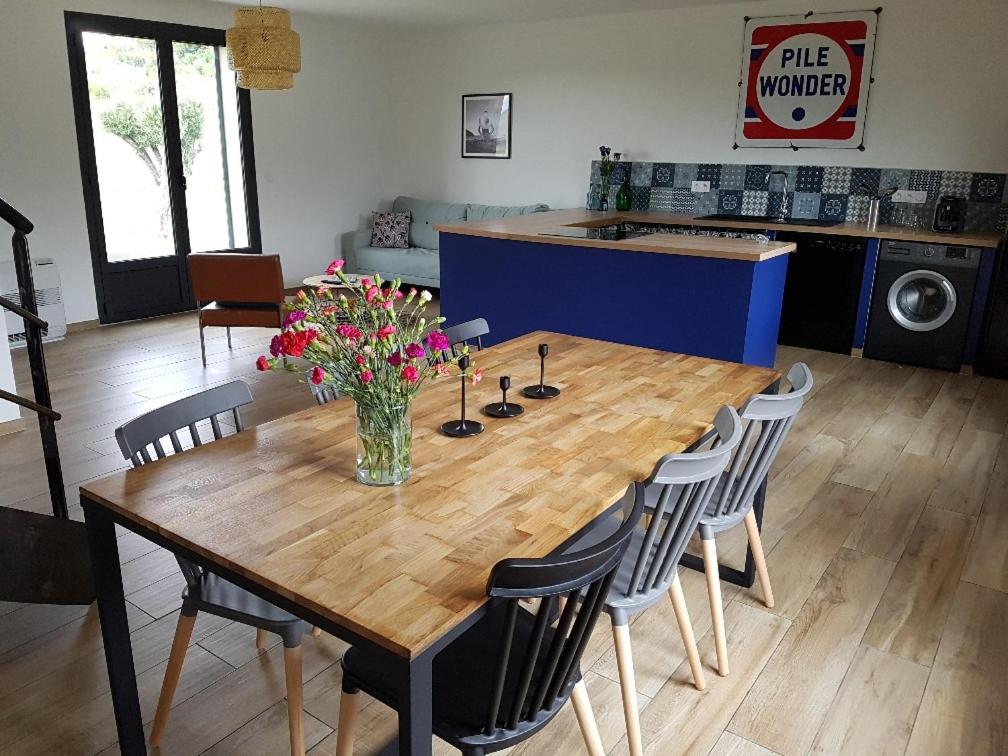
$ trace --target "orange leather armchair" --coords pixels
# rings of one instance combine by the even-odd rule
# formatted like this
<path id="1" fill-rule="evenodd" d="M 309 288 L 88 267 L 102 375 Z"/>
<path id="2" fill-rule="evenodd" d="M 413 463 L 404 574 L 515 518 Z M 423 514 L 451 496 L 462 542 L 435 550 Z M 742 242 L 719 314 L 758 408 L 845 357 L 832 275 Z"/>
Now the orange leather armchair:
<path id="1" fill-rule="evenodd" d="M 189 273 L 193 291 L 199 310 L 199 324 L 202 359 L 206 366 L 204 328 L 210 326 L 227 328 L 228 347 L 231 348 L 231 327 L 259 327 L 280 329 L 282 324 L 281 306 L 284 301 L 284 284 L 279 256 L 239 253 L 193 253 L 188 256 Z"/>

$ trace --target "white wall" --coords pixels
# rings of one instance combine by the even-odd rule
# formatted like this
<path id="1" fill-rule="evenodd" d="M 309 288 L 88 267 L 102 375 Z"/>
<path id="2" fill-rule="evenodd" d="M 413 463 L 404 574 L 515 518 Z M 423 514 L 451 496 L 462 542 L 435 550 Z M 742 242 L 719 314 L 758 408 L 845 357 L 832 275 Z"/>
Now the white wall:
<path id="1" fill-rule="evenodd" d="M 801 163 L 997 171 L 1008 171 L 1008 100 L 1004 60 L 1008 42 L 1008 3 L 1004 0 L 885 0 L 880 21 L 864 151 L 751 149 L 732 151 L 744 16 L 868 8 L 875 5 L 864 0 L 835 0 L 817 4 L 802 0 L 772 0 L 588 18 L 431 31 L 415 39 L 399 141 L 411 151 L 409 180 L 401 182 L 402 191 L 428 197 L 494 203 L 547 202 L 556 207 L 584 205 L 589 162 L 603 143 L 624 151 L 631 159 L 692 162 Z M 467 93 L 513 91 L 513 157 L 509 162 L 460 158 L 460 95 Z"/>
<path id="2" fill-rule="evenodd" d="M 13 367 L 9 350 L 5 348 L 0 348 L 0 388 L 12 393 L 16 393 Z M 20 418 L 19 408 L 12 403 L 0 401 L 0 424 Z M 0 313 L 0 345 L 7 345 L 7 334 L 5 318 Z"/>
<path id="3" fill-rule="evenodd" d="M 600 143 L 613 144 L 636 160 L 831 163 L 884 166 L 1008 171 L 1008 112 L 1004 68 L 1008 6 L 1004 0 L 886 0 L 881 20 L 864 153 L 846 150 L 732 150 L 743 16 L 806 11 L 808 0 L 774 0 L 554 21 L 418 31 L 350 23 L 296 12 L 293 21 L 302 38 L 303 66 L 292 91 L 253 94 L 253 116 L 264 249 L 280 253 L 289 283 L 316 272 L 337 252 L 339 235 L 358 226 L 364 213 L 397 194 L 492 203 L 547 202 L 557 207 L 583 204 L 589 163 Z M 3 0 L 0 51 L 0 194 L 34 220 L 33 254 L 55 257 L 61 266 L 70 323 L 97 317 L 77 154 L 63 20 L 63 8 L 225 28 L 230 24 L 232 7 L 195 0 Z M 461 94 L 479 92 L 514 92 L 513 157 L 510 161 L 464 160 L 459 157 Z M 830 0 L 830 11 L 869 7 L 863 0 Z"/>
<path id="4" fill-rule="evenodd" d="M 297 75 L 294 89 L 284 92 L 255 92 L 252 96 L 253 123 L 264 251 L 280 253 L 288 283 L 318 272 L 337 254 L 339 234 L 357 227 L 362 213 L 396 190 L 391 173 L 396 98 L 386 93 L 398 70 L 392 50 L 396 32 L 296 13 L 293 21 L 302 39 L 303 72 Z M 30 238 L 33 256 L 54 256 L 61 268 L 68 320 L 74 322 L 97 318 L 70 89 L 63 10 L 67 9 L 223 28 L 231 24 L 233 8 L 222 4 L 182 0 L 3 0 L 0 44 L 0 194 L 32 220 L 37 228 Z"/>

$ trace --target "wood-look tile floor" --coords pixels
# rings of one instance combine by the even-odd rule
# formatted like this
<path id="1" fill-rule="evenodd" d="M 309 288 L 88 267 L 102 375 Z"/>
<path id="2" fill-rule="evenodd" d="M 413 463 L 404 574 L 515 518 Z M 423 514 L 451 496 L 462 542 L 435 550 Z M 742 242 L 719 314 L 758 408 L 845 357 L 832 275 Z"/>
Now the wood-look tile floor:
<path id="1" fill-rule="evenodd" d="M 704 581 L 699 574 L 683 569 L 682 581 L 707 673 L 707 690 L 693 690 L 671 608 L 661 603 L 637 618 L 631 629 L 645 747 L 649 754 L 1004 754 L 1008 746 L 1008 383 L 789 348 L 779 349 L 780 366 L 805 359 L 815 373 L 816 389 L 777 460 L 771 479 L 763 537 L 777 604 L 768 611 L 757 592 L 723 586 L 731 675 L 717 676 Z M 65 479 L 72 503 L 78 483 L 124 467 L 112 435 L 120 422 L 178 396 L 240 376 L 251 383 L 256 402 L 246 418 L 256 424 L 311 405 L 307 389 L 289 374 L 256 374 L 253 363 L 269 336 L 265 331 L 236 330 L 231 352 L 221 332 L 208 331 L 209 366 L 201 367 L 195 319 L 188 314 L 82 332 L 47 347 L 54 404 L 65 416 L 59 427 Z M 0 604 L 0 751 L 6 754 L 86 754 L 118 752 L 95 608 Z M 284 754 L 288 745 L 281 648 L 257 656 L 252 629 L 203 615 L 197 624 L 161 753 Z M 124 531 L 119 540 L 144 721 L 151 721 L 178 611 L 182 579 L 171 555 Z M 305 738 L 316 756 L 335 753 L 342 642 L 326 636 L 305 640 Z M 608 752 L 627 753 L 616 664 L 607 622 L 601 621 L 584 659 L 589 692 Z M 2 504 L 44 512 L 49 507 L 37 433 L 32 429 L 0 438 Z M 565 710 L 557 721 L 514 753 L 552 755 L 584 752 L 573 713 Z M 395 716 L 372 701 L 362 711 L 356 753 L 374 753 L 395 730 Z M 737 564 L 743 552 L 742 532 L 718 538 L 724 561 Z M 30 386 L 23 352 L 15 353 L 20 387 Z"/>

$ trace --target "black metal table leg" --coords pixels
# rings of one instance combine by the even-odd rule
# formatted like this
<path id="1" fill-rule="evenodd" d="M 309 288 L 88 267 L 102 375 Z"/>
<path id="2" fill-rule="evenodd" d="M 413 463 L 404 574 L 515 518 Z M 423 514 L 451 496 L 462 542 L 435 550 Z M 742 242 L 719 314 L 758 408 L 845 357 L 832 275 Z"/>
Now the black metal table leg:
<path id="1" fill-rule="evenodd" d="M 89 502 L 82 497 L 99 612 L 112 699 L 121 753 L 127 756 L 147 754 L 136 681 L 114 523 L 106 510 Z"/>
<path id="2" fill-rule="evenodd" d="M 398 738 L 387 744 L 380 752 L 380 756 L 431 756 L 433 732 L 432 723 L 432 661 L 435 654 L 433 649 L 429 649 L 413 660 L 401 659 L 402 664 L 397 685 L 398 719 L 399 725 Z"/>
<path id="3" fill-rule="evenodd" d="M 719 563 L 718 567 L 720 580 L 747 588 L 751 587 L 755 581 L 755 567 L 751 547 L 747 544 L 745 564 L 744 571 Z M 765 478 L 755 494 L 753 508 L 758 528 L 761 532 L 767 482 Z M 680 565 L 700 572 L 704 571 L 704 563 L 702 558 L 686 552 L 680 560 Z"/>
<path id="4" fill-rule="evenodd" d="M 432 663 L 433 655 L 429 651 L 409 661 L 398 698 L 401 703 L 401 707 L 398 713 L 399 729 L 399 756 L 429 756 L 432 752 L 432 697 Z"/>

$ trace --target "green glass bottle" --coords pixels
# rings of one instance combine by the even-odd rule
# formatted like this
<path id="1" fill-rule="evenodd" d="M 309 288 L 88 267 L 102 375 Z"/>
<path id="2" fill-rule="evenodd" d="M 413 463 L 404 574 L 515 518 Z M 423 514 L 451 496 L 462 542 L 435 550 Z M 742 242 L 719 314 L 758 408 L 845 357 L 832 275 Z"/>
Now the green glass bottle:
<path id="1" fill-rule="evenodd" d="M 629 180 L 627 178 L 622 184 L 616 195 L 616 209 L 623 212 L 631 210 L 631 196 L 629 184 Z"/>

